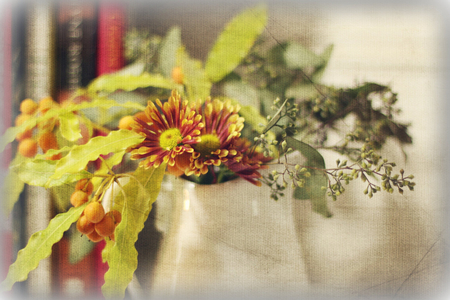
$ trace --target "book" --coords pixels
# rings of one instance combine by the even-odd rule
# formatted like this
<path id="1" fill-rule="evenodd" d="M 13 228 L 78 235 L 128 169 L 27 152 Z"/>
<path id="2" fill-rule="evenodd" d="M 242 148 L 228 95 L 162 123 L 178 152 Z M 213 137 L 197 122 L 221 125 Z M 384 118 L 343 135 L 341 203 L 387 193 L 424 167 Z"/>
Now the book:
<path id="1" fill-rule="evenodd" d="M 100 1 L 99 6 L 98 41 L 97 68 L 97 75 L 100 75 L 114 72 L 124 67 L 125 62 L 123 50 L 123 39 L 126 29 L 126 11 L 123 3 L 107 1 Z"/>
<path id="2" fill-rule="evenodd" d="M 25 98 L 25 92 L 24 88 L 25 80 L 24 76 L 25 72 L 25 31 L 26 17 L 23 9 L 16 4 L 9 3 L 4 5 L 1 14 L 2 27 L 0 30 L 2 43 L 1 60 L 0 65 L 2 69 L 1 89 L 2 93 L 2 124 L 3 128 L 2 133 L 7 128 L 13 125 L 13 121 L 18 114 L 20 101 Z M 9 266 L 15 261 L 18 251 L 23 248 L 26 244 L 25 230 L 26 228 L 24 220 L 26 219 L 24 207 L 25 205 L 25 193 L 21 193 L 14 207 L 5 209 L 12 209 L 11 213 L 6 217 L 0 225 L 2 229 L 0 238 L 2 243 L 0 251 L 2 258 L 1 262 L 2 266 L 1 272 L 4 279 Z M 15 145 L 10 144 L 2 154 L 1 172 L 6 176 L 8 167 L 14 155 Z M 13 295 L 18 296 L 26 293 L 26 284 L 19 281 L 8 295 Z M 3 180 L 1 184 L 6 184 Z"/>
<path id="3" fill-rule="evenodd" d="M 114 72 L 123 68 L 125 63 L 123 45 L 123 40 L 126 29 L 126 9 L 123 3 L 111 1 L 100 1 L 98 8 L 98 41 L 97 64 L 97 76 Z M 95 267 L 98 291 L 101 292 L 101 287 L 104 283 L 104 276 L 108 269 L 107 263 L 103 263 L 102 256 L 102 252 L 106 244 L 103 240 L 95 247 L 94 251 L 96 258 L 95 262 Z"/>
<path id="4" fill-rule="evenodd" d="M 96 77 L 97 31 L 97 24 L 98 20 L 97 6 L 94 2 L 62 1 L 55 5 L 56 15 L 56 50 L 57 54 L 56 67 L 56 89 L 57 101 L 61 103 L 67 100 L 71 94 L 80 87 L 84 87 Z M 77 249 L 83 247 L 78 239 L 75 245 L 70 245 L 74 240 L 72 235 L 79 234 L 74 230 L 64 235 L 60 242 L 54 245 L 52 253 L 52 283 L 54 294 L 60 297 L 73 297 L 90 295 L 98 290 L 95 285 L 96 279 L 94 253 L 88 251 L 81 260 L 73 261 L 73 254 L 70 249 L 76 249 L 84 253 L 87 249 Z"/>
<path id="5" fill-rule="evenodd" d="M 56 85 L 59 103 L 61 102 L 71 93 L 80 87 L 84 87 L 96 77 L 97 43 L 97 5 L 91 2 L 65 1 L 58 3 L 57 9 L 57 80 Z"/>
<path id="6" fill-rule="evenodd" d="M 2 117 L 2 121 L 0 124 L 0 132 L 4 133 L 6 129 L 12 124 L 12 42 L 12 19 L 11 15 L 12 11 L 11 6 L 6 6 L 1 12 L 0 18 L 2 25 L 0 28 L 0 38 L 3 42 L 0 46 L 0 66 L 2 66 L 2 70 L 0 73 L 0 82 L 1 102 L 3 110 Z M 2 259 L 0 262 L 0 274 L 1 278 L 5 278 L 8 270 L 7 266 L 11 263 L 13 255 L 13 232 L 11 218 L 0 220 L 0 240 L 2 245 L 0 251 Z M 12 158 L 12 149 L 10 145 L 1 155 L 0 175 L 2 186 L 4 182 L 3 179 L 6 176 L 9 164 Z"/>
<path id="7" fill-rule="evenodd" d="M 54 98 L 55 84 L 55 21 L 53 8 L 51 4 L 46 2 L 33 2 L 26 5 L 26 18 L 27 22 L 25 35 L 26 39 L 25 43 L 26 75 L 25 97 L 38 101 L 43 98 L 50 96 Z M 26 203 L 25 207 L 26 215 L 26 241 L 34 233 L 46 228 L 51 218 L 51 200 L 49 191 L 42 187 L 26 186 Z M 41 297 L 48 297 L 52 294 L 51 269 L 51 259 L 49 258 L 41 261 L 37 269 L 30 273 L 27 282 L 27 290 L 30 295 Z"/>

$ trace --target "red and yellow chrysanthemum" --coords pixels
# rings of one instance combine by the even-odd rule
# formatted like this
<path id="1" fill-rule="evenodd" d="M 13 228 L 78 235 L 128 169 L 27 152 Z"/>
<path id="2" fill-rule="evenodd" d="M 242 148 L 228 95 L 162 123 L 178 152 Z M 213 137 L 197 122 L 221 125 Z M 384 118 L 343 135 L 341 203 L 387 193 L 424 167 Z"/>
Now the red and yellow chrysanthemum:
<path id="1" fill-rule="evenodd" d="M 262 177 L 258 170 L 268 168 L 268 166 L 264 164 L 272 160 L 272 157 L 266 157 L 263 153 L 259 152 L 255 149 L 251 148 L 251 142 L 243 138 L 239 138 L 235 143 L 236 150 L 242 153 L 242 159 L 238 161 L 232 160 L 225 162 L 226 167 L 237 175 L 257 186 L 261 186 L 261 182 L 257 180 L 257 179 Z"/>
<path id="2" fill-rule="evenodd" d="M 132 129 L 146 138 L 143 142 L 128 149 L 131 154 L 131 159 L 139 159 L 146 158 L 139 164 L 147 168 L 158 167 L 162 162 L 166 163 L 170 166 L 174 166 L 176 162 L 175 158 L 180 155 L 194 152 L 192 145 L 197 144 L 200 140 L 200 133 L 204 126 L 201 114 L 197 114 L 193 107 L 188 105 L 188 101 L 183 101 L 178 93 L 174 90 L 168 100 L 163 104 L 158 98 L 156 101 L 157 107 L 153 102 L 149 101 L 145 111 L 147 119 L 135 118 L 135 122 Z"/>
<path id="3" fill-rule="evenodd" d="M 239 105 L 232 105 L 230 101 L 222 101 L 217 99 L 211 100 L 209 97 L 204 104 L 197 103 L 196 108 L 197 113 L 202 116 L 203 127 L 200 134 L 200 141 L 193 145 L 194 151 L 191 158 L 190 169 L 185 172 L 187 176 L 193 174 L 199 176 L 208 172 L 208 166 L 218 166 L 222 163 L 226 162 L 230 160 L 238 161 L 242 158 L 240 152 L 235 149 L 234 142 L 239 138 L 244 125 L 244 119 L 238 115 Z"/>

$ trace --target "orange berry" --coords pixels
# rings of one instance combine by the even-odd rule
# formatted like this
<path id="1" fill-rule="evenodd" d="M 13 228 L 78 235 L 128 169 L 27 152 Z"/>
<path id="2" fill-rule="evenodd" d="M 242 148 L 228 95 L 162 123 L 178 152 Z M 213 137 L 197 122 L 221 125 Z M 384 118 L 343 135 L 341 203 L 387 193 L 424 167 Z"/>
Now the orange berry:
<path id="1" fill-rule="evenodd" d="M 31 138 L 33 134 L 33 131 L 31 130 L 26 130 L 22 132 L 17 134 L 15 139 L 18 141 L 21 141 L 28 138 Z"/>
<path id="2" fill-rule="evenodd" d="M 27 138 L 19 142 L 18 149 L 18 151 L 22 156 L 27 157 L 33 157 L 37 154 L 38 146 L 37 141 L 31 138 Z"/>
<path id="3" fill-rule="evenodd" d="M 105 238 L 101 236 L 94 230 L 95 231 L 93 231 L 89 234 L 86 235 L 90 241 L 91 240 L 93 242 L 99 242 Z"/>
<path id="4" fill-rule="evenodd" d="M 51 149 L 59 149 L 57 138 L 55 134 L 51 131 L 45 131 L 39 135 L 38 141 L 39 145 L 44 152 L 46 152 Z"/>
<path id="5" fill-rule="evenodd" d="M 85 192 L 89 195 L 92 193 L 94 188 L 93 184 L 89 179 L 85 178 L 78 181 L 75 187 L 75 190 L 81 190 Z"/>
<path id="6" fill-rule="evenodd" d="M 119 211 L 115 210 L 112 210 L 107 213 L 107 215 L 108 215 L 113 219 L 114 223 L 116 226 L 121 222 L 122 218 L 121 213 Z"/>
<path id="7" fill-rule="evenodd" d="M 97 202 L 93 202 L 89 204 L 88 204 L 84 210 L 85 215 L 88 221 L 92 223 L 97 223 L 101 221 L 105 215 L 105 212 L 103 207 L 101 203 Z"/>
<path id="8" fill-rule="evenodd" d="M 54 101 L 52 97 L 44 97 L 46 98 L 42 98 L 39 102 L 39 110 L 41 113 L 45 113 L 46 112 L 50 109 L 57 106 L 58 104 Z"/>
<path id="9" fill-rule="evenodd" d="M 34 113 L 35 113 L 39 106 L 34 100 L 28 98 L 24 100 L 23 100 L 20 105 L 20 110 L 22 113 L 31 115 Z"/>
<path id="10" fill-rule="evenodd" d="M 47 160 L 58 160 L 62 158 L 62 154 L 60 153 L 59 153 L 49 156 L 46 157 Z"/>
<path id="11" fill-rule="evenodd" d="M 115 234 L 114 233 L 110 235 L 109 237 L 114 243 L 115 241 Z"/>
<path id="12" fill-rule="evenodd" d="M 113 219 L 111 216 L 107 215 L 105 215 L 103 219 L 99 222 L 95 224 L 95 230 L 100 236 L 107 237 L 114 233 L 115 228 L 115 224 Z"/>
<path id="13" fill-rule="evenodd" d="M 148 123 L 149 122 L 151 121 L 149 117 L 148 117 L 144 111 L 141 111 L 137 113 L 134 116 L 134 117 L 139 119 L 143 121 Z"/>
<path id="14" fill-rule="evenodd" d="M 19 126 L 31 118 L 32 118 L 32 115 L 21 113 L 23 114 L 19 114 L 15 119 L 15 126 Z"/>
<path id="15" fill-rule="evenodd" d="M 172 75 L 171 73 L 172 78 L 175 82 L 179 84 L 183 84 L 184 80 L 184 73 L 183 75 L 181 67 L 174 67 L 172 70 Z"/>
<path id="16" fill-rule="evenodd" d="M 95 228 L 95 225 L 87 220 L 85 216 L 83 214 L 78 220 L 76 224 L 76 226 L 79 232 L 83 234 L 87 235 L 93 232 Z"/>
<path id="17" fill-rule="evenodd" d="M 88 201 L 88 195 L 86 192 L 79 190 L 77 190 L 73 193 L 72 194 L 70 200 L 71 204 L 75 207 L 78 207 L 82 205 Z"/>
<path id="18" fill-rule="evenodd" d="M 134 122 L 135 124 L 134 117 L 132 116 L 125 116 L 120 119 L 118 127 L 120 129 L 126 129 L 131 130 L 132 128 L 131 126 Z"/>

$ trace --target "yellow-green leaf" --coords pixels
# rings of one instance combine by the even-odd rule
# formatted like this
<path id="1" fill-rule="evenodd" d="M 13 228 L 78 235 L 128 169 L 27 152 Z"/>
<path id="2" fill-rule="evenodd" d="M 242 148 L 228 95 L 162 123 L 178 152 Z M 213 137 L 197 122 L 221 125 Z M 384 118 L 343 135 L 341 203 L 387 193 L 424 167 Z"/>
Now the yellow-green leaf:
<path id="1" fill-rule="evenodd" d="M 317 82 L 321 80 L 322 77 L 330 59 L 334 47 L 333 43 L 326 48 L 320 56 L 321 57 L 323 62 L 318 66 L 316 68 L 311 78 L 313 82 Z"/>
<path id="2" fill-rule="evenodd" d="M 122 210 L 122 220 L 116 229 L 115 236 L 116 241 L 113 245 L 110 243 L 107 249 L 107 253 L 103 253 L 103 257 L 108 262 L 109 268 L 105 275 L 105 283 L 102 287 L 102 292 L 107 299 L 124 297 L 126 288 L 131 281 L 134 273 L 137 267 L 137 260 L 138 254 L 135 248 L 135 244 L 139 233 L 143 228 L 153 203 L 156 199 L 159 193 L 166 166 L 163 164 L 158 169 L 152 168 L 149 169 L 139 168 L 133 173 L 134 177 L 123 187 L 127 198 L 124 198 L 122 193 L 119 193 L 115 200 L 115 209 Z"/>
<path id="3" fill-rule="evenodd" d="M 81 214 L 87 204 L 85 204 L 76 208 L 72 208 L 67 212 L 59 214 L 51 220 L 47 228 L 41 231 L 34 233 L 30 238 L 26 247 L 19 251 L 15 262 L 10 267 L 6 279 L 0 283 L 0 290 L 5 291 L 10 290 L 14 284 L 14 283 L 26 280 L 30 272 L 38 267 L 39 262 L 43 259 L 49 257 L 52 251 L 52 246 L 62 238 L 64 232 L 68 230 L 72 224 L 77 221 Z"/>
<path id="4" fill-rule="evenodd" d="M 139 75 L 126 74 L 116 73 L 118 74 L 112 73 L 114 74 L 106 74 L 98 77 L 91 82 L 88 87 L 88 93 L 96 93 L 100 92 L 105 93 L 111 93 L 118 90 L 131 91 L 139 88 L 152 87 L 162 88 L 166 89 L 170 89 L 174 88 L 174 83 L 163 76 L 158 74 L 143 73 Z"/>
<path id="5" fill-rule="evenodd" d="M 177 52 L 181 45 L 181 32 L 180 27 L 176 26 L 171 28 L 161 43 L 159 54 L 159 65 L 162 73 L 166 78 L 170 78 L 172 73 L 173 68 L 176 66 L 176 62 Z"/>
<path id="6" fill-rule="evenodd" d="M 138 103 L 130 102 L 123 103 L 119 103 L 114 100 L 108 99 L 103 97 L 99 97 L 90 102 L 83 102 L 79 104 L 71 104 L 66 107 L 62 108 L 53 108 L 47 111 L 45 115 L 38 117 L 34 117 L 26 121 L 22 124 L 20 126 L 8 128 L 5 133 L 1 136 L 0 141 L 0 153 L 4 151 L 5 147 L 10 143 L 14 141 L 16 135 L 23 132 L 29 128 L 33 128 L 39 123 L 44 122 L 52 118 L 69 113 L 75 111 L 86 109 L 95 108 L 101 108 L 108 109 L 114 107 L 132 108 L 140 110 L 144 110 L 146 107 Z"/>
<path id="7" fill-rule="evenodd" d="M 16 173 L 20 180 L 30 185 L 35 186 L 44 186 L 48 188 L 50 187 L 59 186 L 66 183 L 71 183 L 80 179 L 92 177 L 92 174 L 84 170 L 80 170 L 72 173 L 66 172 L 67 173 L 62 173 L 60 177 L 53 179 L 52 177 L 55 173 L 58 161 L 49 160 L 41 159 L 28 159 L 23 162 L 11 168 Z"/>
<path id="8" fill-rule="evenodd" d="M 301 44 L 292 42 L 287 47 L 284 53 L 284 57 L 288 68 L 299 68 L 301 69 L 307 67 L 312 67 L 317 66 L 323 63 L 325 61 L 321 57 L 317 55 L 313 52 L 302 45 Z"/>
<path id="9" fill-rule="evenodd" d="M 18 200 L 20 195 L 24 188 L 24 183 L 18 176 L 15 172 L 11 170 L 11 167 L 15 166 L 23 162 L 25 158 L 20 155 L 16 155 L 16 157 L 12 160 L 10 164 L 10 168 L 7 173 L 5 178 L 3 181 L 1 190 L 2 200 L 2 206 L 5 216 L 9 216 L 15 204 Z"/>
<path id="10" fill-rule="evenodd" d="M 105 97 L 99 97 L 92 100 L 94 101 L 88 102 L 83 102 L 79 104 L 70 104 L 67 108 L 68 111 L 74 111 L 87 109 L 94 108 L 98 108 L 109 109 L 113 107 L 134 108 L 132 109 L 144 110 L 145 106 L 141 105 L 141 104 L 129 101 L 124 103 L 120 103 L 112 99 L 109 99 Z"/>
<path id="11" fill-rule="evenodd" d="M 4 151 L 5 147 L 10 143 L 14 141 L 17 134 L 21 133 L 25 131 L 30 128 L 34 128 L 39 120 L 43 119 L 41 118 L 36 118 L 34 117 L 29 119 L 19 126 L 13 127 L 8 128 L 5 132 L 0 139 L 0 153 Z"/>
<path id="12" fill-rule="evenodd" d="M 257 38 L 263 31 L 267 22 L 267 10 L 266 6 L 261 4 L 255 7 L 245 10 L 232 19 L 226 26 L 223 32 L 220 34 L 208 56 L 205 67 L 206 73 L 212 82 L 218 82 L 237 67 L 243 58 L 247 55 Z"/>
<path id="13" fill-rule="evenodd" d="M 70 146 L 65 146 L 59 149 L 51 149 L 47 150 L 47 152 L 43 154 L 38 154 L 33 158 L 36 160 L 41 159 L 45 159 L 54 155 L 61 154 L 68 152 L 73 148 Z"/>
<path id="14" fill-rule="evenodd" d="M 143 141 L 145 138 L 132 131 L 128 130 L 117 130 L 109 133 L 108 136 L 100 136 L 92 138 L 87 144 L 74 146 L 70 152 L 60 160 L 57 162 L 55 173 L 48 180 L 53 180 L 61 178 L 65 173 L 76 173 L 84 169 L 88 162 L 91 161 L 96 160 L 99 156 L 122 151 L 133 145 L 137 144 Z"/>
<path id="15" fill-rule="evenodd" d="M 79 120 L 77 116 L 73 113 L 70 112 L 59 115 L 60 125 L 60 130 L 61 134 L 66 140 L 71 141 L 75 141 L 81 138 L 82 137 L 80 128 L 79 124 Z"/>
<path id="16" fill-rule="evenodd" d="M 184 75 L 184 84 L 186 87 L 187 92 L 188 100 L 192 101 L 196 101 L 200 99 L 204 101 L 210 94 L 212 84 L 209 80 L 204 70 L 200 61 L 191 58 L 188 54 L 183 47 L 179 47 L 177 54 L 177 65 L 180 66 Z"/>

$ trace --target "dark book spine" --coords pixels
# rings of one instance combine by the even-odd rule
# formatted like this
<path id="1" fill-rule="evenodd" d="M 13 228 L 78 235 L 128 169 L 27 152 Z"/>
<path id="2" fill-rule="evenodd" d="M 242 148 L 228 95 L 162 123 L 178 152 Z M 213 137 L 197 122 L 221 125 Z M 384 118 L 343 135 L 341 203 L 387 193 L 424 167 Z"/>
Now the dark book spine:
<path id="1" fill-rule="evenodd" d="M 56 33 L 57 69 L 56 92 L 58 101 L 63 102 L 75 91 L 80 87 L 84 87 L 96 76 L 98 12 L 96 4 L 92 2 L 62 1 L 56 5 L 56 18 L 57 26 Z M 74 230 L 64 235 L 61 241 L 54 245 L 52 257 L 53 267 L 53 287 L 57 296 L 62 298 L 67 297 L 97 296 L 95 265 L 95 252 L 89 252 L 82 259 L 76 262 L 71 261 L 70 248 L 83 247 L 79 245 L 72 245 L 71 235 L 79 233 Z"/>
<path id="2" fill-rule="evenodd" d="M 19 113 L 20 102 L 25 98 L 25 43 L 26 13 L 22 6 L 10 3 L 4 7 L 2 20 L 4 20 L 3 28 L 4 35 L 2 39 L 4 47 L 3 66 L 4 77 L 3 84 L 3 107 L 2 114 L 4 127 L 14 126 L 13 121 Z M 11 213 L 5 221 L 5 227 L 10 229 L 8 240 L 3 245 L 3 257 L 5 264 L 5 272 L 7 272 L 7 268 L 15 261 L 18 251 L 24 247 L 27 243 L 26 230 L 26 211 L 25 206 L 26 202 L 25 193 L 22 192 Z M 6 169 L 15 154 L 16 143 L 14 142 L 5 149 L 3 160 Z M 24 282 L 19 282 L 13 288 L 12 294 L 19 297 L 27 293 L 27 284 Z"/>
<path id="3" fill-rule="evenodd" d="M 57 78 L 58 99 L 65 99 L 67 95 L 76 90 L 77 88 L 85 86 L 96 77 L 97 45 L 97 6 L 93 3 L 80 3 L 71 1 L 69 2 L 61 2 L 58 7 L 57 16 L 57 51 L 58 55 Z"/>

